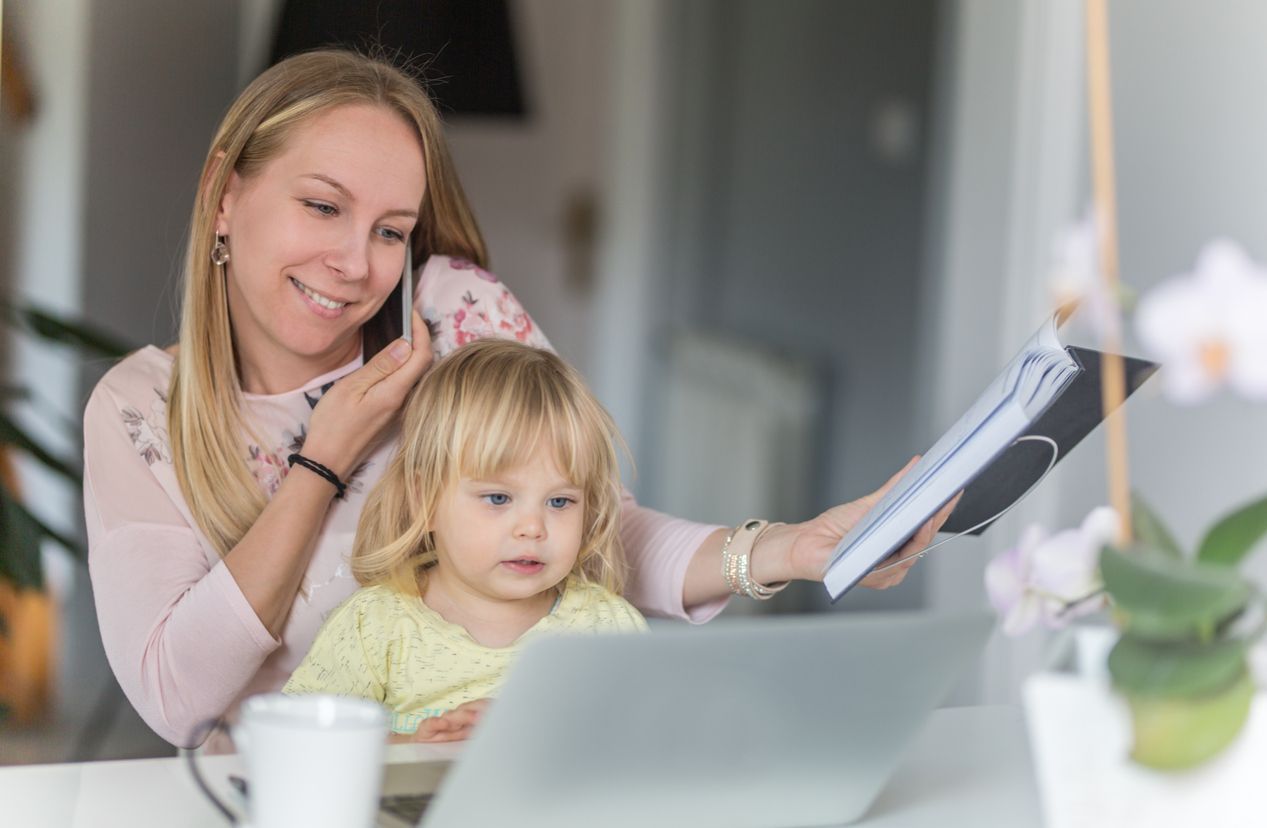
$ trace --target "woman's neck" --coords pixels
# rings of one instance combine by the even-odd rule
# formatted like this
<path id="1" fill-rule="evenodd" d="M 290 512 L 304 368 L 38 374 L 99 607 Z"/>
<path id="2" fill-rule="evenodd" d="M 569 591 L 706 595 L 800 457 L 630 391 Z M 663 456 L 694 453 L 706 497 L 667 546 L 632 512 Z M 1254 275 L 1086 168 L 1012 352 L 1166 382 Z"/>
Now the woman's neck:
<path id="1" fill-rule="evenodd" d="M 478 644 L 491 648 L 503 648 L 511 645 L 542 619 L 549 614 L 562 588 L 562 584 L 527 598 L 516 600 L 505 600 L 490 598 L 442 576 L 434 567 L 422 591 L 422 601 L 445 620 L 464 628 Z"/>
<path id="2" fill-rule="evenodd" d="M 352 362 L 360 354 L 361 344 L 358 337 L 353 337 L 343 347 L 318 356 L 305 356 L 283 351 L 266 355 L 247 354 L 238 350 L 237 361 L 242 390 L 247 393 L 265 395 L 281 394 L 301 388 L 314 379 Z"/>

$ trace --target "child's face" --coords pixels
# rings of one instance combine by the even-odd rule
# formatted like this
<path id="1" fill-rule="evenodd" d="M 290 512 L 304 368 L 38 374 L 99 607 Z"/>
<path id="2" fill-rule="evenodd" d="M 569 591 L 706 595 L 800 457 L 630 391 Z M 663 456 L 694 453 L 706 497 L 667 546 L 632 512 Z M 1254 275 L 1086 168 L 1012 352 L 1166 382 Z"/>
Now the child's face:
<path id="1" fill-rule="evenodd" d="M 438 504 L 435 526 L 438 565 L 430 577 L 445 589 L 499 601 L 515 601 L 537 596 L 564 580 L 575 566 L 582 540 L 585 509 L 582 491 L 559 472 L 550 446 L 542 446 L 525 462 L 482 481 L 462 476 L 444 492 Z"/>

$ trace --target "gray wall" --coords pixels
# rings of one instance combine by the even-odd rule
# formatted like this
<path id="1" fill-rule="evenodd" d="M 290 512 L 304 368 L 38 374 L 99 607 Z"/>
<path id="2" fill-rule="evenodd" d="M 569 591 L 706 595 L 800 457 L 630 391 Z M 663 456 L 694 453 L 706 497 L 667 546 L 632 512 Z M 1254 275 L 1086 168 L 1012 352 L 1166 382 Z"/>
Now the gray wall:
<path id="1" fill-rule="evenodd" d="M 1251 0 L 1216 0 L 1195 4 L 1172 0 L 1120 0 L 1113 4 L 1111 16 L 1119 174 L 1122 276 L 1139 289 L 1191 269 L 1201 244 L 1221 234 L 1239 241 L 1258 262 L 1267 262 L 1267 55 L 1267 5 Z M 1151 398 L 1137 408 L 1130 421 L 1134 484 L 1174 522 L 1174 528 L 1184 541 L 1194 543 L 1213 517 L 1242 502 L 1267 494 L 1267 405 L 1244 402 L 1225 395 L 1205 406 L 1185 409 Z M 1267 579 L 1267 556 L 1260 554 L 1255 570 Z"/>
<path id="2" fill-rule="evenodd" d="M 139 343 L 171 344 L 174 340 L 185 236 L 198 175 L 215 127 L 237 91 L 237 4 L 203 0 L 175 4 L 158 0 L 128 0 L 106 4 L 92 17 L 89 86 L 86 196 L 84 309 L 93 319 Z"/>
<path id="3" fill-rule="evenodd" d="M 914 402 L 927 173 L 925 132 L 930 110 L 935 20 L 934 3 L 916 0 L 837 3 L 829 0 L 745 1 L 678 3 L 673 78 L 675 98 L 666 130 L 671 188 L 662 206 L 669 227 L 653 331 L 661 339 L 675 328 L 702 328 L 741 337 L 818 363 L 826 386 L 826 408 L 813 499 L 781 520 L 808 519 L 824 507 L 868 493 L 903 465 L 913 451 Z M 884 596 L 861 591 L 849 597 L 850 607 L 917 605 L 922 593 L 918 570 L 901 589 Z M 652 415 L 646 441 L 654 447 L 656 420 Z M 654 380 L 648 386 L 650 405 L 656 407 Z M 805 596 L 815 606 L 821 589 Z M 655 463 L 653 448 L 643 462 Z"/>

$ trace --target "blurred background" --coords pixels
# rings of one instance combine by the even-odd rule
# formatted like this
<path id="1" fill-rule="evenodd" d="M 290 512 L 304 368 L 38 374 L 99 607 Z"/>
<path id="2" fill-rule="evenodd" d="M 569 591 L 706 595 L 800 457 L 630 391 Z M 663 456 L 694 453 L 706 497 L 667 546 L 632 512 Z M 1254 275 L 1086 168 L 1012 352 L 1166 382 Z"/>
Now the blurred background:
<path id="1" fill-rule="evenodd" d="M 278 55 L 337 39 L 424 59 L 427 78 L 446 115 L 449 144 L 492 251 L 494 266 L 563 355 L 583 371 L 627 435 L 638 472 L 630 485 L 643 503 L 696 519 L 732 524 L 753 514 L 797 521 L 877 487 L 953 422 L 1051 310 L 1047 277 L 1055 235 L 1085 212 L 1089 191 L 1080 3 L 1057 0 L 451 0 L 328 3 L 315 0 L 3 0 L 3 87 L 0 96 L 0 296 L 87 322 L 131 345 L 174 341 L 182 251 L 195 183 L 215 125 L 237 92 Z M 1267 258 L 1266 6 L 1253 0 L 1113 0 L 1110 7 L 1123 279 L 1138 289 L 1188 269 L 1203 241 L 1226 234 Z M 42 586 L 21 588 L 0 572 L 0 764 L 172 754 L 123 701 L 102 655 L 85 565 L 57 544 L 44 542 Z M 1198 409 L 1174 409 L 1147 387 L 1129 405 L 1133 481 L 1189 544 L 1219 509 L 1267 489 L 1264 411 L 1227 398 Z M 890 592 L 852 592 L 833 608 L 812 584 L 789 590 L 773 603 L 778 612 L 954 609 L 984 605 L 983 562 L 1012 544 L 1027 522 L 1068 527 L 1107 499 L 1098 433 L 997 527 L 940 548 Z M 23 430 L 77 465 L 81 406 L 110 361 L 7 332 L 2 342 L 6 409 Z M 71 538 L 81 537 L 79 492 L 19 450 L 9 485 L 44 524 Z M 960 703 L 1015 701 L 1018 680 L 1041 659 L 1043 640 L 996 641 L 953 698 Z"/>

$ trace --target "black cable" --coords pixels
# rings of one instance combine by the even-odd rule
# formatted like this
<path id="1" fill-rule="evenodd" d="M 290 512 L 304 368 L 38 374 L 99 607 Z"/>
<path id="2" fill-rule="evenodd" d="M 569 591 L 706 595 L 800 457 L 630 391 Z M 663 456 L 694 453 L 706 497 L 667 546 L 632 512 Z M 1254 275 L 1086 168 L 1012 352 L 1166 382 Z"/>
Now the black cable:
<path id="1" fill-rule="evenodd" d="M 180 749 L 187 761 L 190 772 L 202 793 L 233 826 L 239 824 L 238 816 L 227 807 L 211 789 L 201 772 L 196 759 L 197 748 L 192 749 Z M 222 727 L 222 718 L 205 721 L 195 728 L 194 734 L 205 732 L 208 738 L 216 730 Z M 205 739 L 196 741 L 205 742 Z"/>

